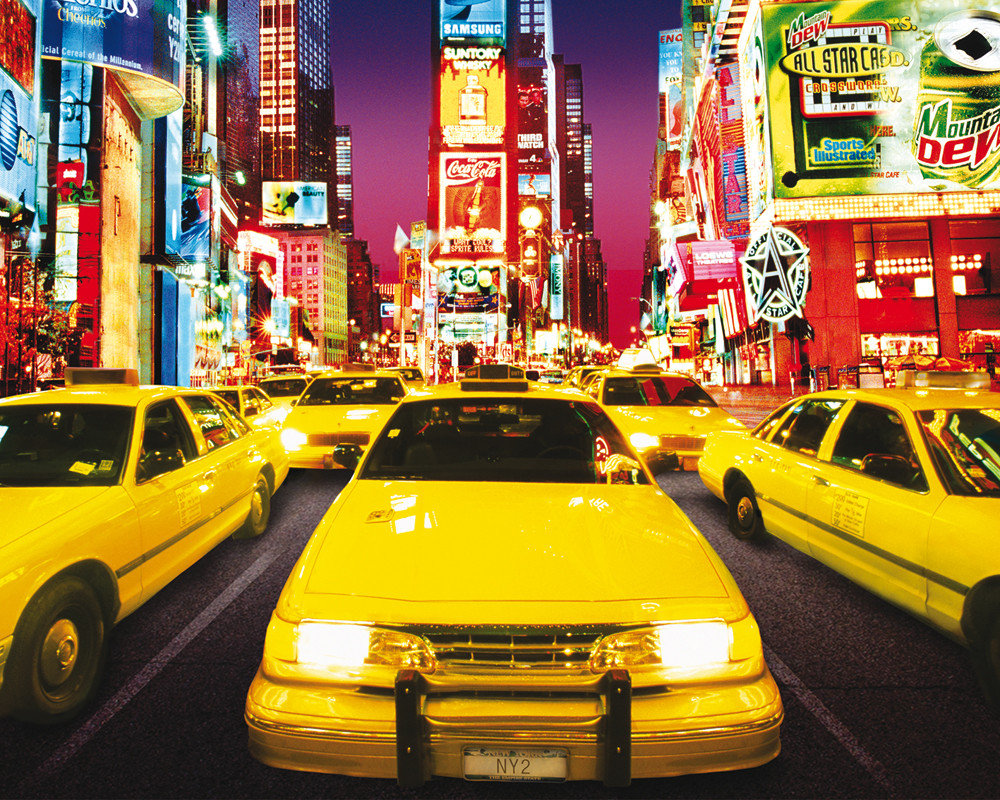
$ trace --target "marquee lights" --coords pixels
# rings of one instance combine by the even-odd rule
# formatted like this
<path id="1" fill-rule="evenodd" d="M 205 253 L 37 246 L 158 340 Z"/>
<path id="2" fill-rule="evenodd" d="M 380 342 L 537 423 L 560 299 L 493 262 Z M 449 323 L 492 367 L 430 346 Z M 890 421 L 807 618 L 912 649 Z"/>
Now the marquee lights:
<path id="1" fill-rule="evenodd" d="M 1000 213 L 1000 191 L 982 191 L 927 194 L 867 195 L 794 199 L 775 199 L 774 204 L 775 222 L 842 220 L 944 216 L 988 216 Z"/>

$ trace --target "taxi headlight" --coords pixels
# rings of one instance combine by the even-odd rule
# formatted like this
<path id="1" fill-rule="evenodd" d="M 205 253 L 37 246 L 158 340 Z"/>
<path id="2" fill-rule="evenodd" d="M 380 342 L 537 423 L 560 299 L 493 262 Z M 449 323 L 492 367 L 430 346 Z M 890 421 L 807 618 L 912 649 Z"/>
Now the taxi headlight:
<path id="1" fill-rule="evenodd" d="M 658 437 L 645 433 L 638 432 L 630 435 L 629 440 L 631 444 L 637 451 L 641 451 L 658 446 L 659 442 Z"/>
<path id="2" fill-rule="evenodd" d="M 419 637 L 409 633 L 350 624 L 305 621 L 297 625 L 296 648 L 296 659 L 298 663 L 337 667 L 357 667 L 372 665 L 415 669 L 426 672 L 435 669 L 435 659 L 427 643 Z"/>
<path id="3" fill-rule="evenodd" d="M 691 667 L 726 663 L 730 661 L 731 632 L 729 626 L 721 620 L 670 623 L 649 628 L 613 634 L 603 638 L 599 643 L 591 659 L 591 669 L 596 672 L 603 672 L 613 668 L 645 666 L 680 667 Z"/>
<path id="4" fill-rule="evenodd" d="M 284 428 L 281 432 L 281 441 L 286 450 L 297 450 L 306 444 L 307 438 L 306 434 L 294 428 Z"/>

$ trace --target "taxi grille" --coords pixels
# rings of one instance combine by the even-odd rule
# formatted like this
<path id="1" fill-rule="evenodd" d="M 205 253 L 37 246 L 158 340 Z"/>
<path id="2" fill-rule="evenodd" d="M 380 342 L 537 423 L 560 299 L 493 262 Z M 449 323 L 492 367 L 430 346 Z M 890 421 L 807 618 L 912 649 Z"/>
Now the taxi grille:
<path id="1" fill-rule="evenodd" d="M 586 668 L 594 648 L 601 636 L 598 632 L 519 633 L 513 634 L 460 631 L 425 633 L 425 638 L 430 642 L 438 663 L 453 667 L 482 667 L 528 669 L 544 668 L 555 669 Z"/>
<path id="2" fill-rule="evenodd" d="M 673 450 L 694 451 L 704 451 L 705 436 L 690 436 L 668 435 L 660 437 L 660 446 L 666 448 Z"/>
<path id="3" fill-rule="evenodd" d="M 346 444 L 367 445 L 371 436 L 367 433 L 354 433 L 347 432 L 343 433 L 329 433 L 307 434 L 307 444 L 311 446 L 330 446 L 340 444 Z"/>

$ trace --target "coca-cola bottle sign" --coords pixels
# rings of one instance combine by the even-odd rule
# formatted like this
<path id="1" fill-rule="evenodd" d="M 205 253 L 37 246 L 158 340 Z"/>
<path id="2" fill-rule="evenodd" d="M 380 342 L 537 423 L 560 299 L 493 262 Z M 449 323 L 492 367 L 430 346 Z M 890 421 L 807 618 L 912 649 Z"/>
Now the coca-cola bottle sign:
<path id="1" fill-rule="evenodd" d="M 453 160 L 447 163 L 445 174 L 446 179 L 452 184 L 471 183 L 484 178 L 491 179 L 497 176 L 501 167 L 500 159 L 485 159 Z"/>

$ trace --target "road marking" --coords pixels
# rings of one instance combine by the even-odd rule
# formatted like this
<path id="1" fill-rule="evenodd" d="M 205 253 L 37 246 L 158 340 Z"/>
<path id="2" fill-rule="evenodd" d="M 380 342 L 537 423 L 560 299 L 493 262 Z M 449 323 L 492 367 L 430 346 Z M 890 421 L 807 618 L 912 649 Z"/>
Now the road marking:
<path id="1" fill-rule="evenodd" d="M 29 778 L 22 782 L 15 794 L 19 796 L 29 796 L 37 793 L 34 788 L 44 779 L 63 767 L 84 746 L 153 679 L 189 644 L 223 612 L 283 551 L 282 547 L 272 546 L 271 551 L 265 552 L 172 640 L 141 670 L 107 702 L 78 728 L 65 744 L 38 768 Z"/>
<path id="2" fill-rule="evenodd" d="M 765 658 L 774 677 L 788 688 L 815 718 L 827 729 L 878 784 L 892 796 L 894 790 L 885 767 L 862 746 L 850 731 L 823 703 L 785 663 L 766 645 L 764 649 Z"/>

